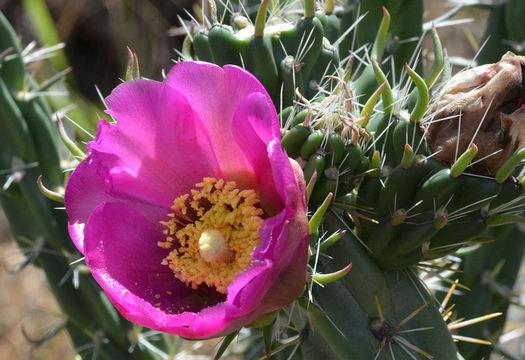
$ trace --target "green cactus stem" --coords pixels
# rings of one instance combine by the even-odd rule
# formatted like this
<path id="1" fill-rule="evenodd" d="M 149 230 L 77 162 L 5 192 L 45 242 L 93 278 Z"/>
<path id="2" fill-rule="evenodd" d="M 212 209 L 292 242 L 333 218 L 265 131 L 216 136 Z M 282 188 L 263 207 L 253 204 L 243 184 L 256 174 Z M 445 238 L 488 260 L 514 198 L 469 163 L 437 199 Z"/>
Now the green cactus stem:
<path id="1" fill-rule="evenodd" d="M 312 280 L 317 283 L 321 285 L 327 285 L 340 279 L 344 276 L 350 271 L 352 267 L 352 263 L 350 263 L 350 264 L 340 270 L 334 272 L 329 274 L 318 273 L 314 273 L 312 276 Z"/>
<path id="2" fill-rule="evenodd" d="M 39 176 L 37 180 L 37 184 L 39 189 L 44 196 L 51 200 L 53 200 L 60 203 L 64 203 L 64 194 L 59 193 L 46 188 L 42 182 L 42 176 Z"/>
<path id="3" fill-rule="evenodd" d="M 336 242 L 339 240 L 346 234 L 347 230 L 343 230 L 334 233 L 327 238 L 322 242 L 319 245 L 319 251 L 323 252 Z"/>
<path id="4" fill-rule="evenodd" d="M 377 61 L 381 61 L 383 54 L 386 39 L 390 25 L 391 18 L 389 13 L 383 5 L 382 9 L 383 15 L 377 34 L 376 39 L 373 45 L 371 52 L 371 58 L 377 59 Z"/>
<path id="5" fill-rule="evenodd" d="M 60 138 L 63 143 L 71 153 L 72 155 L 76 157 L 80 160 L 84 159 L 86 156 L 85 152 L 83 151 L 77 146 L 75 142 L 70 139 L 60 118 L 57 115 L 57 125 Z"/>
<path id="6" fill-rule="evenodd" d="M 512 173 L 518 165 L 525 157 L 525 147 L 516 151 L 500 168 L 496 174 L 495 178 L 497 183 L 501 183 L 507 179 Z"/>
<path id="7" fill-rule="evenodd" d="M 431 32 L 433 44 L 434 57 L 434 61 L 431 68 L 430 72 L 425 79 L 425 82 L 428 88 L 431 88 L 434 84 L 442 71 L 444 66 L 444 54 L 442 45 L 436 29 L 434 25 L 432 25 Z"/>
<path id="8" fill-rule="evenodd" d="M 321 205 L 311 217 L 309 221 L 309 229 L 310 235 L 317 233 L 318 233 L 319 229 L 319 227 L 321 224 L 325 214 L 331 202 L 333 197 L 333 193 L 329 193 L 326 198 Z"/>

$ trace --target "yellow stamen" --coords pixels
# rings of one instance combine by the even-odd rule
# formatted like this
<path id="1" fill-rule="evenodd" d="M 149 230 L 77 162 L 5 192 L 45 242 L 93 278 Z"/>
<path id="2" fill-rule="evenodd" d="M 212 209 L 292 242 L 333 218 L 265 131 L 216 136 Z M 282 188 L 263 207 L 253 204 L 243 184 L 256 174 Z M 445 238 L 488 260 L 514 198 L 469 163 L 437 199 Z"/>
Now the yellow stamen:
<path id="1" fill-rule="evenodd" d="M 225 182 L 221 179 L 204 178 L 202 183 L 196 184 L 197 190 L 191 190 L 191 194 L 185 194 L 175 199 L 171 209 L 173 212 L 168 214 L 169 221 L 160 221 L 167 229 L 164 242 L 159 242 L 157 246 L 172 250 L 161 264 L 169 266 L 174 273 L 175 277 L 196 289 L 202 284 L 215 287 L 217 291 L 226 294 L 228 286 L 234 278 L 252 262 L 251 254 L 254 248 L 260 243 L 259 230 L 264 220 L 262 219 L 263 211 L 260 207 L 257 194 L 253 189 L 243 190 L 237 189 L 235 182 Z"/>

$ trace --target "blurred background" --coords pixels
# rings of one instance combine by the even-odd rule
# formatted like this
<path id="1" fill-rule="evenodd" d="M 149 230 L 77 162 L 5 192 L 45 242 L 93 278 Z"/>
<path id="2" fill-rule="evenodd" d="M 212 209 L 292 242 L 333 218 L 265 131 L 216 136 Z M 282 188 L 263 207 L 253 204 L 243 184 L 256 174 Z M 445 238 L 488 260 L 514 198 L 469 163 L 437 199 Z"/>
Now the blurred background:
<path id="1" fill-rule="evenodd" d="M 108 94 L 119 82 L 119 77 L 123 76 L 127 60 L 126 45 L 140 55 L 140 64 L 146 77 L 159 78 L 161 69 L 169 69 L 172 57 L 176 57 L 173 48 L 180 48 L 183 36 L 169 36 L 169 30 L 181 24 L 178 18 L 189 19 L 186 11 L 190 11 L 194 0 L 73 0 L 5 0 L 0 2 L 0 9 L 9 20 L 26 45 L 35 39 L 44 45 L 54 45 L 46 43 L 46 34 L 42 34 L 35 24 L 35 17 L 44 17 L 37 10 L 41 7 L 34 4 L 45 4 L 48 8 L 60 40 L 66 44 L 65 51 L 67 59 L 73 68 L 73 76 L 79 91 L 91 101 L 99 101 L 94 85 L 98 86 L 103 94 Z"/>
<path id="2" fill-rule="evenodd" d="M 180 19 L 188 19 L 194 4 L 201 0 L 0 0 L 0 9 L 13 25 L 25 45 L 37 40 L 37 47 L 54 45 L 58 42 L 66 43 L 63 51 L 52 60 L 54 67 L 61 69 L 71 66 L 72 72 L 67 81 L 82 114 L 90 119 L 90 126 L 94 126 L 101 115 L 102 105 L 95 86 L 99 88 L 102 95 L 106 97 L 124 76 L 127 60 L 126 45 L 138 54 L 142 76 L 153 79 L 161 79 L 163 70 L 168 71 L 177 57 L 175 49 L 180 49 L 185 34 L 180 28 Z M 44 275 L 36 268 L 29 266 L 17 274 L 12 273 L 24 258 L 12 240 L 4 216 L 0 213 L 0 315 L 0 358 L 12 360 L 41 359 L 72 359 L 75 355 L 66 333 L 62 333 L 40 346 L 36 346 L 45 341 L 39 337 L 60 321 L 57 305 L 48 290 Z M 463 24 L 437 30 L 450 56 L 465 59 L 472 59 L 479 49 L 487 20 L 487 14 L 483 10 L 463 9 L 454 18 L 473 19 Z M 429 21 L 449 11 L 453 5 L 449 2 L 437 0 L 425 0 L 425 21 Z M 524 314 L 515 308 L 509 317 L 511 326 L 519 323 Z M 433 54 L 429 51 L 423 51 L 423 57 L 431 63 Z M 424 47 L 432 49 L 429 39 Z M 510 341 L 507 345 L 511 348 L 517 346 Z M 518 331 L 514 337 L 524 335 Z"/>

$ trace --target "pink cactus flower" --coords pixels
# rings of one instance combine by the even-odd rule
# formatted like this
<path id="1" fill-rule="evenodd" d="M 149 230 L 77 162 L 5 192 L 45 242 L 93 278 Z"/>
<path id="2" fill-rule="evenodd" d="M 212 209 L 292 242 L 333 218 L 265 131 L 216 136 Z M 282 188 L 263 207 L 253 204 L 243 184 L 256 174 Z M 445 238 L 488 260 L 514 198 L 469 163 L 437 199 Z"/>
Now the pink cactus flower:
<path id="1" fill-rule="evenodd" d="M 203 62 L 183 62 L 174 66 L 164 81 L 136 80 L 119 85 L 106 100 L 109 113 L 117 122 L 100 121 L 96 138 L 87 145 L 88 155 L 73 172 L 66 189 L 65 201 L 69 219 L 69 232 L 96 280 L 125 318 L 143 326 L 196 339 L 225 335 L 289 304 L 300 295 L 305 286 L 308 238 L 304 179 L 301 170 L 281 149 L 279 125 L 275 109 L 267 92 L 256 78 L 241 68 L 233 66 L 220 67 Z"/>

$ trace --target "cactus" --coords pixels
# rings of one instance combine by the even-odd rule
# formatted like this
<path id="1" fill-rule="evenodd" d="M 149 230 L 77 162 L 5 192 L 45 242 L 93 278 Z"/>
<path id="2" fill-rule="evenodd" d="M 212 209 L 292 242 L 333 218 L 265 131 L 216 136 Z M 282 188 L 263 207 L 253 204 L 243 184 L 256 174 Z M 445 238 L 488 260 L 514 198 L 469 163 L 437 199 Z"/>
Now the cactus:
<path id="1" fill-rule="evenodd" d="M 313 1 L 304 1 L 304 16 L 291 21 L 286 7 L 270 2 L 270 20 L 266 19 L 269 1 L 262 1 L 253 26 L 248 19 L 240 29 L 234 18 L 231 24 L 220 23 L 211 2 L 211 27 L 194 25 L 195 32 L 189 35 L 195 57 L 222 65 L 229 61 L 243 66 L 259 78 L 278 105 L 283 133 L 282 144 L 289 156 L 301 163 L 310 191 L 309 208 L 312 212 L 330 203 L 318 230 L 311 232 L 312 259 L 311 263 L 312 283 L 304 297 L 306 310 L 290 310 L 289 317 L 299 332 L 296 351 L 306 358 L 362 359 L 391 358 L 456 358 L 456 347 L 439 305 L 418 278 L 419 272 L 436 273 L 434 260 L 455 252 L 462 247 L 482 241 L 486 229 L 523 221 L 520 211 L 513 211 L 523 198 L 519 163 L 525 154 L 520 143 L 521 69 L 522 59 L 509 53 L 490 69 L 506 80 L 498 83 L 486 68 L 469 70 L 448 81 L 449 68 L 444 68 L 445 55 L 435 28 L 431 29 L 435 54 L 434 67 L 425 79 L 414 70 L 421 68 L 414 55 L 415 45 L 407 50 L 396 46 L 397 41 L 422 34 L 420 4 L 409 7 L 416 15 L 412 24 L 402 23 L 401 1 L 390 3 L 391 9 L 382 8 L 380 2 L 364 2 L 359 5 L 370 14 L 362 20 L 353 6 L 334 13 L 333 3 L 327 0 L 325 9 L 315 12 Z M 365 55 L 348 50 L 348 40 L 353 34 L 340 25 L 349 18 L 359 22 L 356 33 L 359 44 L 374 41 Z M 316 271 L 332 272 L 345 267 L 351 261 L 353 270 L 333 284 L 321 288 L 316 283 Z M 471 98 L 494 99 L 473 109 Z M 503 113 L 512 113 L 513 120 L 500 121 Z M 443 90 L 433 97 L 429 90 L 439 86 Z M 392 62 L 382 62 L 383 56 L 392 56 Z M 323 246 L 324 237 L 329 237 L 330 246 Z M 480 93 L 468 91 L 481 85 Z M 356 66 L 356 56 L 365 64 Z"/>
<path id="2" fill-rule="evenodd" d="M 492 232 L 514 233 L 517 223 L 523 222 L 523 178 L 521 162 L 525 157 L 522 130 L 523 69 L 525 58 L 508 53 L 495 65 L 469 69 L 451 78 L 446 56 L 435 28 L 428 31 L 433 40 L 435 59 L 430 73 L 423 78 L 417 38 L 424 37 L 422 0 L 347 2 L 341 7 L 328 0 L 316 11 L 314 0 L 294 1 L 271 0 L 218 3 L 205 1 L 202 22 L 191 24 L 182 54 L 184 60 L 198 59 L 222 65 L 231 64 L 242 66 L 255 75 L 266 88 L 279 113 L 284 151 L 301 165 L 307 185 L 310 239 L 309 277 L 304 293 L 293 305 L 252 325 L 252 346 L 246 353 L 247 358 L 259 357 L 321 359 L 460 359 L 459 351 L 469 358 L 491 350 L 456 346 L 454 340 L 468 340 L 458 329 L 467 323 L 450 323 L 449 295 L 439 304 L 422 279 L 422 273 L 446 280 L 442 258 L 468 246 L 482 244 Z M 0 168 L 13 169 L 0 198 L 18 244 L 36 254 L 31 259 L 46 272 L 53 291 L 68 319 L 66 326 L 76 347 L 93 344 L 94 357 L 154 359 L 176 351 L 166 337 L 146 347 L 132 347 L 138 339 L 145 339 L 140 329 L 124 320 L 89 276 L 81 275 L 77 288 L 69 282 L 59 286 L 61 277 L 71 268 L 80 273 L 84 267 L 71 265 L 79 254 L 67 240 L 65 215 L 52 209 L 63 197 L 64 177 L 60 162 L 61 145 L 53 128 L 49 107 L 43 98 L 27 96 L 38 87 L 24 68 L 17 39 L 4 18 L 0 17 L 0 57 L 0 103 L 4 118 L 0 125 Z M 514 10 L 522 4 L 512 0 L 493 12 L 507 25 L 503 31 L 521 41 Z M 473 287 L 483 270 L 467 257 L 461 266 L 466 270 L 455 286 L 470 286 L 475 293 L 486 294 L 490 289 Z M 505 311 L 494 303 L 482 304 L 472 314 L 466 309 L 467 298 L 457 298 L 460 316 L 479 317 L 495 311 Z M 78 160 L 85 157 L 84 151 L 68 138 L 59 120 L 59 134 L 65 146 Z M 126 80 L 139 77 L 137 55 L 131 54 Z M 219 358 L 239 332 L 226 336 L 215 357 Z M 510 266 L 504 268 L 512 279 L 517 270 Z M 36 220 L 29 224 L 23 220 L 29 213 Z M 523 246 L 513 254 L 521 258 Z M 47 199 L 33 185 L 37 182 Z M 10 51 L 18 56 L 7 59 Z M 58 259 L 48 253 L 59 252 Z M 240 15 L 231 9 L 246 11 Z"/>
<path id="3" fill-rule="evenodd" d="M 464 317 L 474 317 L 482 313 L 489 313 L 502 312 L 502 316 L 490 322 L 485 323 L 481 326 L 467 328 L 459 330 L 458 335 L 474 338 L 483 338 L 495 344 L 502 333 L 506 318 L 508 307 L 512 302 L 516 302 L 515 295 L 512 290 L 517 277 L 524 253 L 523 230 L 521 226 L 507 226 L 491 229 L 485 235 L 496 240 L 475 250 L 462 255 L 461 270 L 459 281 L 471 290 L 460 296 L 456 296 L 451 299 L 456 305 L 456 311 Z M 466 359 L 487 358 L 490 354 L 492 348 L 483 344 L 467 343 L 458 343 L 459 350 Z"/>
<path id="4" fill-rule="evenodd" d="M 479 237 L 491 242 L 483 246 L 477 245 L 467 251 L 461 253 L 461 263 L 460 268 L 463 272 L 458 275 L 458 281 L 468 287 L 471 291 L 462 291 L 462 294 L 452 297 L 456 313 L 466 317 L 472 317 L 484 313 L 502 312 L 502 316 L 480 326 L 458 330 L 458 334 L 472 338 L 485 339 L 478 343 L 459 342 L 458 347 L 460 352 L 466 359 L 488 357 L 492 352 L 512 358 L 512 355 L 505 354 L 497 344 L 499 336 L 502 335 L 505 319 L 509 305 L 515 302 L 513 290 L 523 257 L 523 237 L 522 226 L 508 225 L 496 228 L 490 228 Z M 476 58 L 478 64 L 496 62 L 502 54 L 508 51 L 512 51 L 522 55 L 523 49 L 522 44 L 525 40 L 524 34 L 516 25 L 518 20 L 523 17 L 525 10 L 521 1 L 511 0 L 492 5 L 482 4 L 473 5 L 481 8 L 491 10 L 485 34 L 479 42 L 484 44 Z M 486 346 L 489 341 L 494 346 Z M 509 187 L 509 183 L 503 185 Z"/>

